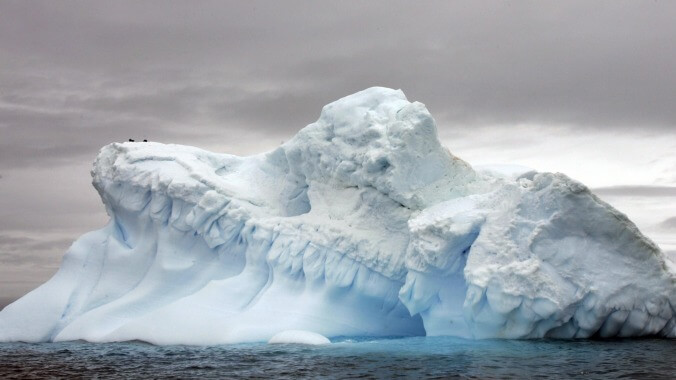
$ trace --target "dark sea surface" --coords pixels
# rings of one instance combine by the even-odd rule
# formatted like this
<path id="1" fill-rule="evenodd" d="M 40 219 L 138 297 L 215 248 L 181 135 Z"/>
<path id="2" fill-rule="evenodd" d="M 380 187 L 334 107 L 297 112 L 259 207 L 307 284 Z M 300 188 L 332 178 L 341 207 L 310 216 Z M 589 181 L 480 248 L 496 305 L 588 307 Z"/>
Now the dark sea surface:
<path id="1" fill-rule="evenodd" d="M 395 339 L 337 339 L 330 345 L 323 346 L 248 344 L 203 347 L 187 346 L 155 346 L 139 342 L 98 344 L 77 342 L 32 344 L 18 343 L 0 343 L 0 378 L 184 378 L 274 378 L 278 379 L 317 378 L 503 378 L 635 378 L 676 379 L 676 341 L 655 339 L 596 341 L 512 341 L 498 340 L 470 341 L 444 337 L 420 337 Z"/>

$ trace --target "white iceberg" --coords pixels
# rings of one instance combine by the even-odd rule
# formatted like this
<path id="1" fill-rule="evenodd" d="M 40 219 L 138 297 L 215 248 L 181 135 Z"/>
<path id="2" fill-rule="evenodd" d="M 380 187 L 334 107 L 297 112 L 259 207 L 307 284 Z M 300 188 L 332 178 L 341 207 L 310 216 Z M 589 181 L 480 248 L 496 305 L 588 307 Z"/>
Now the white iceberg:
<path id="1" fill-rule="evenodd" d="M 592 194 L 585 186 L 561 174 L 540 173 L 524 168 L 494 166 L 477 171 L 443 147 L 437 137 L 435 122 L 423 104 L 408 101 L 401 91 L 373 87 L 325 106 L 318 121 L 301 130 L 294 138 L 272 152 L 248 157 L 212 153 L 191 147 L 153 143 L 113 143 L 102 149 L 92 169 L 93 181 L 112 220 L 103 229 L 85 234 L 73 244 L 54 278 L 0 312 L 0 341 L 63 341 L 80 339 L 95 342 L 141 340 L 159 344 L 214 344 L 268 340 L 282 330 L 304 330 L 327 336 L 379 336 L 450 335 L 469 338 L 498 338 L 676 336 L 676 270 L 654 243 L 642 235 L 628 218 Z"/>

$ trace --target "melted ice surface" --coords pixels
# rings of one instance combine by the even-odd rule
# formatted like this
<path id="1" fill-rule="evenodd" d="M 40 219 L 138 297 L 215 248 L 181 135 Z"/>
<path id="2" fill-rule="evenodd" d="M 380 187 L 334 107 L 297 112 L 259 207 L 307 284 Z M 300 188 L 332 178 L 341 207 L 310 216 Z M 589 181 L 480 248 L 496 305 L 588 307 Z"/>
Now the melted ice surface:
<path id="1" fill-rule="evenodd" d="M 526 168 L 496 165 L 477 170 L 453 155 L 438 142 L 435 122 L 422 103 L 408 101 L 401 91 L 372 87 L 325 106 L 318 121 L 301 130 L 293 139 L 272 152 L 249 157 L 210 153 L 193 147 L 152 143 L 115 143 L 102 148 L 91 174 L 111 219 L 105 228 L 83 235 L 68 251 L 59 271 L 50 281 L 0 312 L 0 341 L 60 341 L 81 339 L 95 342 L 141 340 L 159 344 L 210 344 L 265 341 L 285 330 L 307 330 L 325 336 L 449 335 L 470 338 L 570 338 L 657 335 L 675 337 L 676 268 L 626 217 L 593 195 L 586 187 L 561 174 L 541 173 Z"/>
<path id="2" fill-rule="evenodd" d="M 329 339 L 319 334 L 313 332 L 300 330 L 288 330 L 276 334 L 267 342 L 270 344 L 295 344 L 318 345 L 323 345 L 331 343 Z"/>

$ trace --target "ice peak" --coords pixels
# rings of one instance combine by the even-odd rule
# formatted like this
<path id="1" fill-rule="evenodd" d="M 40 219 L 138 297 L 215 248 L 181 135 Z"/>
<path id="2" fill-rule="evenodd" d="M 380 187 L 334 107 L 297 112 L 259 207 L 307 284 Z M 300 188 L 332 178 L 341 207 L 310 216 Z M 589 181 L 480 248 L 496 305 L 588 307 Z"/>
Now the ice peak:
<path id="1" fill-rule="evenodd" d="M 379 87 L 373 87 L 335 101 L 325 106 L 318 120 L 304 128 L 290 141 L 282 147 L 291 168 L 309 181 L 319 181 L 341 187 L 372 187 L 408 208 L 419 209 L 444 200 L 467 194 L 467 186 L 475 181 L 476 175 L 470 166 L 453 155 L 439 143 L 435 121 L 423 103 L 409 102 L 402 91 Z"/>
<path id="2" fill-rule="evenodd" d="M 378 118 L 392 118 L 402 108 L 410 104 L 402 90 L 398 90 L 382 87 L 372 87 L 347 96 L 330 103 L 323 107 L 319 120 L 323 122 L 334 126 L 337 131 L 342 133 L 370 127 L 369 119 L 364 119 L 365 115 Z"/>

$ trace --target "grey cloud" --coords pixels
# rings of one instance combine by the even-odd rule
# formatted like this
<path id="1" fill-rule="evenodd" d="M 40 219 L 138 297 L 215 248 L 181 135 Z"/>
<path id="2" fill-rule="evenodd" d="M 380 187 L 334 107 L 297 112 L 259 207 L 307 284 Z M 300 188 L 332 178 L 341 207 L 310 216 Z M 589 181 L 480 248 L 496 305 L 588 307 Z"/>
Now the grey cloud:
<path id="1" fill-rule="evenodd" d="M 591 190 L 597 194 L 604 196 L 628 196 L 651 197 L 676 197 L 676 187 L 670 186 L 615 186 L 595 188 Z"/>
<path id="2" fill-rule="evenodd" d="M 20 267 L 13 267 L 0 268 L 0 306 L 4 302 L 12 302 L 20 296 L 34 289 L 47 280 L 56 272 L 56 268 L 41 268 L 34 270 L 26 270 Z"/>
<path id="3" fill-rule="evenodd" d="M 13 302 L 18 298 L 15 297 L 0 297 L 0 311 Z"/>
<path id="4" fill-rule="evenodd" d="M 676 232 L 676 215 L 675 217 L 671 217 L 663 221 L 657 225 L 657 228 L 661 230 L 666 231 Z"/>
<path id="5" fill-rule="evenodd" d="M 64 252 L 72 243 L 72 239 L 66 238 L 46 239 L 42 240 L 25 237 L 16 237 L 5 235 L 0 235 L 0 265 L 4 266 L 8 265 L 23 266 L 47 266 L 51 268 L 55 268 Z"/>
<path id="6" fill-rule="evenodd" d="M 145 4 L 129 3 L 118 5 L 99 3 L 82 5 L 75 10 L 60 4 L 49 4 L 36 9 L 15 4 L 6 7 L 4 42 L 20 61 L 25 53 L 37 60 L 114 78 L 151 67 L 159 71 L 188 70 L 198 74 L 220 68 L 222 76 L 212 80 L 227 84 L 245 79 L 277 91 L 299 81 L 307 86 L 288 91 L 306 99 L 314 93 L 325 92 L 324 101 L 373 85 L 398 86 L 445 115 L 446 122 L 454 125 L 499 123 L 567 123 L 589 128 L 617 126 L 666 130 L 676 125 L 676 111 L 670 102 L 676 94 L 676 79 L 665 74 L 676 64 L 676 57 L 668 37 L 675 31 L 669 16 L 676 8 L 672 3 L 602 3 L 569 2 L 555 6 L 519 2 L 467 3 L 424 5 L 396 2 L 337 5 L 296 2 L 280 4 L 256 3 Z M 287 112 L 289 119 L 280 123 L 286 126 L 316 112 L 315 102 Z M 22 17 L 41 24 L 40 31 L 30 30 Z M 249 120 L 262 112 L 258 109 L 246 111 Z M 262 119 L 257 127 L 276 131 Z M 186 80 L 165 75 L 164 82 Z M 171 112 L 176 109 L 168 105 L 158 110 Z"/>
<path id="7" fill-rule="evenodd" d="M 111 142 L 135 138 L 147 137 L 157 141 L 173 142 L 198 139 L 216 133 L 208 128 L 196 129 L 191 127 L 200 122 L 200 108 L 194 105 L 196 99 L 204 99 L 202 92 L 190 87 L 164 89 L 159 87 L 148 93 L 153 86 L 144 87 L 128 84 L 105 91 L 80 88 L 76 91 L 70 88 L 51 89 L 52 94 L 30 99 L 31 90 L 17 90 L 0 95 L 0 131 L 4 137 L 0 141 L 0 168 L 24 167 L 33 165 L 52 166 L 84 160 L 91 161 L 100 147 Z M 75 91 L 85 95 L 72 95 Z"/>
<path id="8" fill-rule="evenodd" d="M 14 235 L 3 232 L 0 236 L 0 308 L 14 301 L 20 295 L 38 286 L 45 281 L 55 273 L 65 251 L 71 243 L 72 239 L 52 235 L 48 236 L 28 237 L 24 235 Z"/>
<path id="9" fill-rule="evenodd" d="M 3 177 L 0 181 L 0 231 L 17 235 L 14 231 L 26 231 L 24 236 L 36 238 L 46 234 L 59 233 L 67 233 L 72 239 L 87 230 L 102 226 L 107 219 L 101 200 L 91 184 L 89 159 L 77 165 L 26 169 L 9 170 L 2 173 Z"/>

